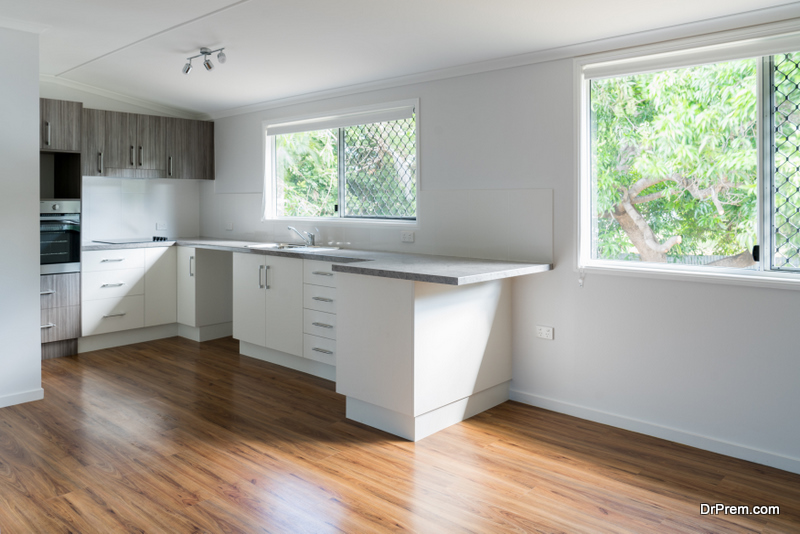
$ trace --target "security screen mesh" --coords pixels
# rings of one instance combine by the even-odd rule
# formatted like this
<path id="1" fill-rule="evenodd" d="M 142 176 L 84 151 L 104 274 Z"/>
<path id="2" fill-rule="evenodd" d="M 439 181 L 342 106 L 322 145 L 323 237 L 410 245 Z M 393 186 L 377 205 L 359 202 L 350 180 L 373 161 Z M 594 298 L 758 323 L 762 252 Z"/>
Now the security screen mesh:
<path id="1" fill-rule="evenodd" d="M 773 146 L 774 162 L 772 220 L 773 233 L 772 268 L 783 270 L 800 270 L 800 53 L 774 55 L 773 62 Z"/>

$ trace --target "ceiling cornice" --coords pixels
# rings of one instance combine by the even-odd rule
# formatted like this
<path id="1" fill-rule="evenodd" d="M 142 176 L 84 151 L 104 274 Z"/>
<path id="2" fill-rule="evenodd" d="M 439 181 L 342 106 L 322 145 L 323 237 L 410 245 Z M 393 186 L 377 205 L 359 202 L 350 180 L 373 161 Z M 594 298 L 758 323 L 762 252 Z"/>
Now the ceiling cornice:
<path id="1" fill-rule="evenodd" d="M 151 101 L 130 96 L 74 81 L 50 75 L 40 75 L 40 83 L 47 83 L 59 85 L 136 106 L 144 108 L 158 114 L 175 117 L 198 120 L 199 119 L 207 119 L 207 115 L 191 111 L 162 105 Z"/>

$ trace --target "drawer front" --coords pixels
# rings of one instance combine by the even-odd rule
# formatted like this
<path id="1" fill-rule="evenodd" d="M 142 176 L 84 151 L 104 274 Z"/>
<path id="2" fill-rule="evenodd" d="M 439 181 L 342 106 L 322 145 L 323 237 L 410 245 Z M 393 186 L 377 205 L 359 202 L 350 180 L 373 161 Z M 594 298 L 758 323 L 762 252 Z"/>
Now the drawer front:
<path id="1" fill-rule="evenodd" d="M 144 268 L 139 269 L 124 269 L 112 271 L 100 271 L 84 273 L 82 283 L 82 295 L 83 301 L 139 295 L 143 295 L 144 287 Z"/>
<path id="2" fill-rule="evenodd" d="M 329 313 L 336 314 L 336 288 L 308 284 L 304 284 L 304 308 Z"/>
<path id="3" fill-rule="evenodd" d="M 319 311 L 304 309 L 304 333 L 336 340 L 336 315 Z"/>
<path id="4" fill-rule="evenodd" d="M 78 305 L 55 308 L 41 309 L 41 342 L 44 343 L 69 339 L 74 339 L 80 337 L 81 332 L 80 323 L 81 315 L 80 311 L 81 307 Z"/>
<path id="5" fill-rule="evenodd" d="M 144 299 L 142 295 L 133 296 L 114 299 L 103 299 L 84 302 L 81 309 L 82 313 L 82 328 L 83 336 L 87 336 L 144 327 Z"/>
<path id="6" fill-rule="evenodd" d="M 304 283 L 330 287 L 336 287 L 337 273 L 332 272 L 332 263 L 328 262 L 313 260 L 304 260 Z"/>
<path id="7" fill-rule="evenodd" d="M 80 283 L 81 277 L 80 273 L 69 273 L 67 274 L 57 274 L 40 276 L 40 300 L 42 309 L 80 305 Z"/>
<path id="8" fill-rule="evenodd" d="M 145 265 L 144 258 L 145 260 L 144 249 L 125 249 L 94 251 L 88 251 L 82 252 L 81 263 L 81 268 L 82 272 L 89 272 L 139 268 L 144 269 Z"/>
<path id="9" fill-rule="evenodd" d="M 331 339 L 308 334 L 304 334 L 304 357 L 308 359 L 335 366 L 336 364 L 336 341 Z"/>

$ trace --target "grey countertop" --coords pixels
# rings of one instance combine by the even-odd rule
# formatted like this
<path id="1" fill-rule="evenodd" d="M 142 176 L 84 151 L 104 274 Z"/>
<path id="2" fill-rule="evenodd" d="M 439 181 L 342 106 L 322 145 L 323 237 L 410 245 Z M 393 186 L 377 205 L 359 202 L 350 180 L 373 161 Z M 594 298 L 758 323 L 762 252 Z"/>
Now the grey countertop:
<path id="1" fill-rule="evenodd" d="M 552 264 L 528 263 L 455 257 L 346 249 L 326 250 L 317 252 L 292 250 L 258 249 L 245 248 L 254 242 L 211 238 L 180 238 L 171 241 L 113 244 L 89 243 L 82 246 L 83 251 L 172 246 L 176 245 L 227 251 L 309 259 L 333 262 L 333 271 L 347 273 L 451 285 L 463 285 L 492 280 L 544 272 L 552 269 Z"/>

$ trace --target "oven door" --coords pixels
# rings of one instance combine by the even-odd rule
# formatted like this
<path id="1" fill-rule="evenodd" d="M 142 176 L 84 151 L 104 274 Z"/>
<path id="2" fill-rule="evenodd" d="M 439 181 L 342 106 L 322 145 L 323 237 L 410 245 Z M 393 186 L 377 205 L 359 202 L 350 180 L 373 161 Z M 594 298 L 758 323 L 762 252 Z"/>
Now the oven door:
<path id="1" fill-rule="evenodd" d="M 50 215 L 40 217 L 40 254 L 41 274 L 46 274 L 72 272 L 80 272 L 80 214 L 68 214 L 54 216 Z"/>

